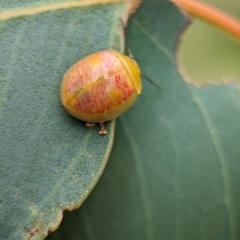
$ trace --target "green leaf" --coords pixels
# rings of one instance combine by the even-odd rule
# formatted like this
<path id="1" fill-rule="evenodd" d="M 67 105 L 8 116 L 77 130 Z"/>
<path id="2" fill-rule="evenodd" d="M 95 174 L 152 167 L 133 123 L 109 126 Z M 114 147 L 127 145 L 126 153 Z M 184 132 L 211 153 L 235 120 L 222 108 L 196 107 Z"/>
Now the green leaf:
<path id="1" fill-rule="evenodd" d="M 240 238 L 240 200 L 239 184 L 240 180 L 240 98 L 239 89 L 234 85 L 226 85 L 198 88 L 187 83 L 178 73 L 175 62 L 175 47 L 180 30 L 185 23 L 185 19 L 179 11 L 170 3 L 164 0 L 146 0 L 131 20 L 127 33 L 128 39 L 128 46 L 141 67 L 142 72 L 162 86 L 162 92 L 144 80 L 143 92 L 138 101 L 126 114 L 117 119 L 116 136 L 112 153 L 106 169 L 99 183 L 87 200 L 78 211 L 65 213 L 62 225 L 57 231 L 49 235 L 48 240 L 78 239 L 117 240 L 127 239 L 136 240 L 171 240 L 175 239 L 182 240 L 236 240 Z"/>
<path id="2" fill-rule="evenodd" d="M 57 228 L 62 218 L 62 211 L 66 209 L 76 209 L 81 205 L 95 185 L 103 171 L 109 155 L 113 140 L 115 122 L 108 123 L 107 127 L 109 134 L 103 137 L 98 134 L 98 125 L 90 129 L 81 122 L 70 116 L 61 105 L 60 98 L 60 85 L 64 74 L 70 66 L 83 57 L 98 50 L 113 48 L 117 50 L 123 50 L 122 25 L 120 20 L 122 16 L 126 17 L 129 10 L 124 2 L 99 4 L 87 6 L 87 2 L 74 1 L 70 2 L 48 1 L 0 1 L 1 8 L 0 19 L 0 51 L 1 55 L 0 74 L 0 200 L 0 239 L 16 240 L 25 239 L 43 239 L 50 232 Z"/>

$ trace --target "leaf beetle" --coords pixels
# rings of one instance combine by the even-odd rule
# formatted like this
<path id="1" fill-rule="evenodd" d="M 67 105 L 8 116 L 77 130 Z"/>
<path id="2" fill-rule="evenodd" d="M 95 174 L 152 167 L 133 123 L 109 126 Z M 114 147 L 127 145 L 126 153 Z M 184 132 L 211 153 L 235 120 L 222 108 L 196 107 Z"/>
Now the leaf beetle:
<path id="1" fill-rule="evenodd" d="M 100 127 L 99 134 L 107 134 L 107 131 L 104 126 L 104 122 L 115 119 L 131 107 L 141 93 L 142 89 L 141 74 L 139 67 L 135 60 L 119 52 L 112 50 L 103 50 L 92 54 L 80 60 L 72 66 L 69 69 L 64 76 L 62 81 L 60 93 L 62 104 L 70 114 L 76 118 L 86 122 L 86 126 L 91 126 L 95 123 L 99 123 Z"/>

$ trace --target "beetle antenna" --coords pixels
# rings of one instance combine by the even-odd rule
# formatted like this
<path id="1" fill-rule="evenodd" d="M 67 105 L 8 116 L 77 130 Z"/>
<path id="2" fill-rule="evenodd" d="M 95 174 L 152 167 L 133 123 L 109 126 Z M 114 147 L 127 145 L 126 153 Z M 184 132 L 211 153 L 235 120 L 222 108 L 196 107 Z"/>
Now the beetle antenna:
<path id="1" fill-rule="evenodd" d="M 144 76 L 141 72 L 141 76 L 144 78 L 156 87 L 161 90 L 163 89 L 155 82 L 151 79 L 145 75 Z"/>

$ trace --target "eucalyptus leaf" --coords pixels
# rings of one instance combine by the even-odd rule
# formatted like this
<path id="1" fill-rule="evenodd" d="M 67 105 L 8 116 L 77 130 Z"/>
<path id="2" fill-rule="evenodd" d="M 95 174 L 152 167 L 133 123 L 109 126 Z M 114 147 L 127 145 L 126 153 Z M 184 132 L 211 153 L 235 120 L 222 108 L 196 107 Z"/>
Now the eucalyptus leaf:
<path id="1" fill-rule="evenodd" d="M 72 212 L 65 212 L 63 222 L 57 231 L 49 235 L 48 240 L 85 240 L 89 239 L 106 240 L 120 240 L 124 239 L 139 240 L 236 240 L 240 238 L 240 193 L 239 188 L 240 172 L 240 92 L 236 85 L 215 85 L 198 88 L 186 82 L 177 71 L 175 59 L 176 44 L 186 20 L 176 7 L 166 0 L 146 0 L 130 21 L 127 31 L 127 45 L 140 66 L 143 73 L 155 81 L 162 87 L 161 91 L 144 80 L 142 93 L 137 102 L 128 112 L 117 119 L 115 141 L 109 162 L 103 175 L 93 192 L 79 210 Z"/>
<path id="2" fill-rule="evenodd" d="M 0 239 L 16 240 L 27 239 L 44 239 L 49 232 L 57 228 L 62 218 L 62 211 L 66 209 L 72 210 L 78 208 L 92 190 L 104 170 L 112 146 L 115 122 L 113 121 L 107 124 L 108 133 L 105 137 L 98 135 L 98 126 L 88 129 L 84 123 L 70 116 L 61 105 L 60 96 L 60 85 L 64 74 L 71 65 L 88 54 L 104 49 L 123 51 L 122 16 L 126 17 L 130 10 L 124 2 L 88 5 L 88 1 L 64 1 L 15 1 L 0 1 L 1 8 L 0 19 L 0 51 L 1 55 L 0 74 L 0 194 Z"/>

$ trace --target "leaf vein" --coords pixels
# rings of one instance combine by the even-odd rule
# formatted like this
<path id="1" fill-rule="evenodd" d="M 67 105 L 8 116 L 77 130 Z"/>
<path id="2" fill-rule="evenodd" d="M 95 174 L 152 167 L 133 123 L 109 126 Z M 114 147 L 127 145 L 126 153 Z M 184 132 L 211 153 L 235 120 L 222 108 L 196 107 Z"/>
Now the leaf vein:
<path id="1" fill-rule="evenodd" d="M 139 148 L 134 138 L 131 134 L 129 129 L 127 129 L 128 124 L 122 118 L 121 120 L 123 123 L 123 130 L 130 143 L 131 147 L 132 145 L 133 158 L 135 162 L 138 176 L 139 184 L 141 190 L 140 193 L 142 201 L 145 218 L 146 239 L 150 240 L 154 238 L 152 226 L 153 219 L 152 214 L 151 206 L 149 198 L 147 192 L 147 187 L 145 177 L 143 171 L 143 167 L 139 159 L 140 159 Z"/>
<path id="2" fill-rule="evenodd" d="M 230 192 L 231 190 L 231 184 L 229 178 L 229 174 L 227 170 L 227 162 L 225 157 L 221 149 L 221 148 L 217 135 L 216 131 L 207 112 L 206 111 L 200 99 L 196 97 L 189 87 L 188 88 L 188 89 L 193 98 L 193 99 L 196 103 L 202 115 L 208 130 L 212 139 L 213 144 L 217 155 L 218 157 L 222 172 L 223 184 L 224 190 L 223 195 L 224 193 L 224 199 L 226 206 L 226 207 L 228 214 L 229 221 L 230 239 L 232 240 L 236 240 L 239 238 L 236 236 L 237 228 L 238 230 L 236 223 L 236 212 L 234 206 L 233 200 Z"/>

